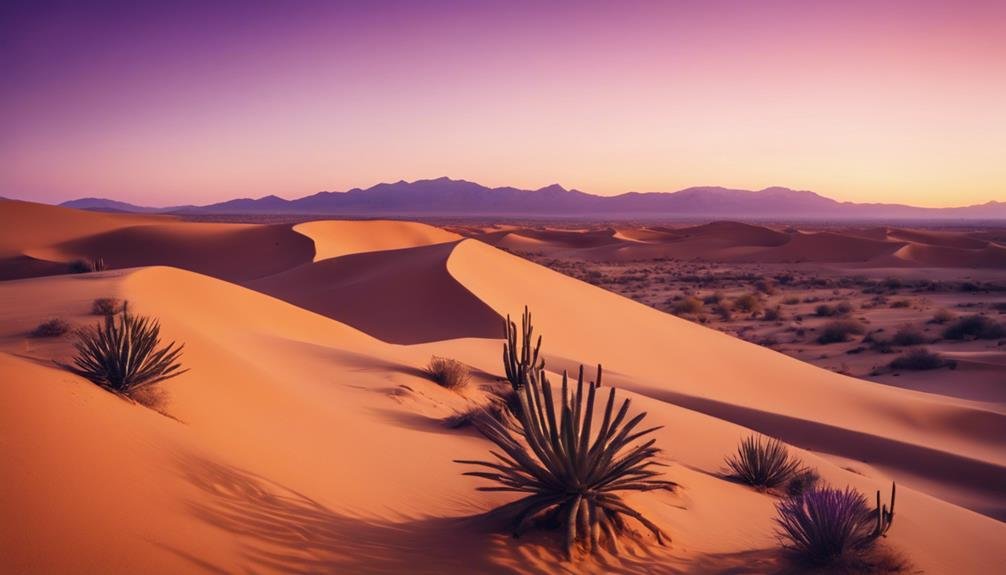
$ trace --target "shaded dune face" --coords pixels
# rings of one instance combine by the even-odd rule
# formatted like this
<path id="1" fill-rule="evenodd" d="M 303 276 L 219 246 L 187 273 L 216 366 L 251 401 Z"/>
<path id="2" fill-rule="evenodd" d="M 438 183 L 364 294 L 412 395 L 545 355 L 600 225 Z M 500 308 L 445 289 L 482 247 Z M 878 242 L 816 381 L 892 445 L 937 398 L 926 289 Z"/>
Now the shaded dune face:
<path id="1" fill-rule="evenodd" d="M 454 279 L 447 271 L 446 264 L 457 243 L 453 243 L 347 255 L 316 262 L 246 284 L 251 288 L 347 324 L 387 342 L 403 344 L 412 344 L 467 337 L 494 338 L 500 334 L 502 318 Z"/>

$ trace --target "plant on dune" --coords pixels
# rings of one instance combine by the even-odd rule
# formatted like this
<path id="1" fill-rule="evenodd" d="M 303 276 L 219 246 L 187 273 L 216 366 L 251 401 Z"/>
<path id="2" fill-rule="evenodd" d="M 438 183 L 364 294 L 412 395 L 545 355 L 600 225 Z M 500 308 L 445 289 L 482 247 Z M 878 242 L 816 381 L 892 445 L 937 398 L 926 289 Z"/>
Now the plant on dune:
<path id="1" fill-rule="evenodd" d="M 70 330 L 70 324 L 66 321 L 60 318 L 53 318 L 40 323 L 35 329 L 30 332 L 31 337 L 39 338 L 58 337 L 63 335 Z"/>
<path id="2" fill-rule="evenodd" d="M 432 356 L 425 370 L 428 376 L 434 381 L 440 385 L 449 389 L 456 390 L 460 389 L 468 385 L 471 377 L 469 368 L 464 364 L 454 359 L 435 356 Z"/>
<path id="3" fill-rule="evenodd" d="M 662 545 L 666 536 L 656 525 L 626 504 L 618 493 L 632 491 L 673 490 L 677 484 L 659 478 L 655 457 L 659 452 L 654 439 L 630 446 L 635 441 L 655 431 L 658 427 L 636 431 L 646 413 L 627 418 L 631 402 L 627 398 L 615 412 L 615 388 L 610 389 L 599 429 L 593 433 L 596 387 L 588 382 L 585 388 L 581 366 L 575 390 L 570 390 L 565 373 L 558 406 L 553 398 L 552 388 L 542 371 L 532 372 L 518 394 L 521 407 L 517 414 L 519 430 L 516 436 L 496 421 L 488 419 L 474 421 L 480 431 L 503 451 L 491 451 L 496 461 L 457 461 L 461 463 L 484 467 L 487 471 L 471 471 L 464 474 L 492 480 L 499 485 L 477 488 L 484 491 L 524 492 L 524 497 L 495 510 L 511 518 L 514 537 L 518 536 L 538 517 L 546 524 L 565 528 L 565 553 L 571 558 L 574 546 L 582 541 L 590 552 L 598 550 L 602 536 L 612 551 L 618 553 L 617 536 L 627 528 L 625 518 L 634 518 L 652 532 Z"/>
<path id="4" fill-rule="evenodd" d="M 106 316 L 115 314 L 119 310 L 120 304 L 119 300 L 112 298 L 97 298 L 92 303 L 92 308 L 91 313 L 94 315 Z"/>
<path id="5" fill-rule="evenodd" d="M 783 546 L 804 562 L 819 565 L 829 564 L 869 550 L 880 537 L 885 537 L 893 522 L 896 485 L 892 484 L 890 508 L 882 504 L 880 492 L 877 490 L 877 507 L 870 510 L 866 497 L 850 487 L 843 490 L 827 487 L 813 489 L 801 495 L 783 500 L 778 503 L 776 520 Z"/>
<path id="6" fill-rule="evenodd" d="M 736 453 L 726 458 L 726 463 L 731 471 L 731 477 L 744 483 L 764 489 L 778 487 L 793 478 L 801 470 L 801 461 L 790 455 L 787 446 L 777 439 L 758 435 L 751 435 L 742 440 Z"/>
<path id="7" fill-rule="evenodd" d="M 157 320 L 128 313 L 128 305 L 124 304 L 118 316 L 107 315 L 103 323 L 77 331 L 76 354 L 71 365 L 63 366 L 102 387 L 119 394 L 128 394 L 136 389 L 174 377 L 185 372 L 178 361 L 184 346 L 172 342 L 166 346 L 161 346 L 159 335 L 160 326 Z"/>
<path id="8" fill-rule="evenodd" d="M 106 270 L 106 264 L 101 256 L 92 258 L 72 260 L 68 265 L 71 273 L 86 273 Z"/>
<path id="9" fill-rule="evenodd" d="M 521 344 L 518 349 L 517 336 L 517 329 L 515 324 L 508 315 L 504 323 L 506 341 L 503 351 L 503 360 L 507 378 L 514 390 L 519 391 L 536 372 L 544 369 L 544 359 L 539 357 L 542 338 L 540 334 L 534 347 L 531 347 L 533 332 L 531 316 L 526 305 L 522 316 L 521 331 Z"/>

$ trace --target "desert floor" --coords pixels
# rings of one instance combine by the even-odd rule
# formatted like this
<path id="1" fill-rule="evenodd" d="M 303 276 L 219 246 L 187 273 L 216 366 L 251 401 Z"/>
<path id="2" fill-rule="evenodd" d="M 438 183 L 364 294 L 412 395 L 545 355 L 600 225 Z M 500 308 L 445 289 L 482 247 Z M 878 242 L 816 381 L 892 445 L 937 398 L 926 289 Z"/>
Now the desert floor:
<path id="1" fill-rule="evenodd" d="M 944 307 L 956 314 L 1001 312 L 1002 238 L 980 232 L 907 238 L 904 230 L 851 234 L 734 228 L 707 239 L 643 227 L 626 230 L 447 229 L 399 221 L 272 223 L 185 222 L 173 218 L 91 213 L 21 202 L 0 201 L 0 444 L 5 463 L 0 484 L 0 571 L 41 573 L 395 573 L 494 572 L 517 573 L 771 573 L 791 570 L 780 556 L 773 520 L 777 497 L 725 479 L 723 460 L 752 430 L 781 438 L 829 483 L 871 493 L 898 481 L 897 516 L 886 545 L 925 573 L 994 573 L 1006 562 L 1006 408 L 1003 401 L 1002 350 L 994 340 L 930 342 L 944 325 L 923 323 Z M 555 533 L 539 531 L 515 541 L 485 512 L 513 497 L 485 491 L 453 459 L 485 459 L 491 444 L 471 428 L 447 424 L 486 400 L 501 378 L 502 319 L 528 305 L 534 314 L 550 374 L 602 362 L 606 381 L 647 415 L 677 491 L 634 494 L 629 500 L 672 537 L 663 548 L 643 529 L 622 554 L 563 560 Z M 130 309 L 160 319 L 164 339 L 183 342 L 185 372 L 131 403 L 55 365 L 73 356 L 73 337 L 30 337 L 38 323 L 57 316 L 78 327 L 96 323 L 91 302 L 103 296 L 129 301 Z M 907 321 L 923 332 L 931 347 L 957 364 L 917 376 L 884 371 L 861 380 L 901 351 L 848 353 L 869 330 L 889 334 Z M 766 321 L 757 312 L 721 321 L 704 312 L 686 320 L 660 310 L 688 297 L 734 300 L 764 279 L 762 307 L 780 305 L 784 319 Z M 867 330 L 847 342 L 823 345 L 812 342 L 823 321 L 811 309 L 847 301 Z M 428 380 L 422 370 L 432 355 L 456 358 L 472 367 L 475 383 L 458 393 Z M 712 273 L 719 267 L 686 256 L 704 245 L 706 259 L 760 267 L 728 268 L 744 278 L 696 284 L 679 276 Z M 70 275 L 69 261 L 101 256 L 108 270 Z M 635 274 L 670 277 L 666 285 L 599 280 L 624 275 L 631 265 Z M 589 284 L 493 246 L 557 261 Z M 701 320 L 751 339 L 775 338 L 775 351 L 701 324 Z M 933 291 L 917 291 L 920 278 L 943 282 Z M 591 242 L 614 247 L 583 257 Z M 648 263 L 618 247 L 641 248 Z M 858 262 L 827 261 L 837 252 Z M 834 284 L 810 285 L 829 276 Z"/>

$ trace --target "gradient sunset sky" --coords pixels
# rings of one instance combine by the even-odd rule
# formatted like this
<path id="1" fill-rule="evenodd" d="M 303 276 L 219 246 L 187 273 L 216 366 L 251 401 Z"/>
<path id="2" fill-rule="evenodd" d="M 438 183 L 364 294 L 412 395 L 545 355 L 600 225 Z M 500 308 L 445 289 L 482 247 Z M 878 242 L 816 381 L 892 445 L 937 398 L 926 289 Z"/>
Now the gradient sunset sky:
<path id="1" fill-rule="evenodd" d="M 945 206 L 1006 200 L 1006 2 L 840 1 L 507 2 L 455 2 L 3 2 L 0 18 L 0 196 L 55 202 L 90 195 L 149 205 L 205 203 L 238 197 L 276 194 L 288 198 L 391 181 L 451 176 L 495 186 L 541 187 L 556 182 L 588 192 L 669 191 L 700 184 L 755 189 L 776 185 L 809 190 L 842 200 Z"/>

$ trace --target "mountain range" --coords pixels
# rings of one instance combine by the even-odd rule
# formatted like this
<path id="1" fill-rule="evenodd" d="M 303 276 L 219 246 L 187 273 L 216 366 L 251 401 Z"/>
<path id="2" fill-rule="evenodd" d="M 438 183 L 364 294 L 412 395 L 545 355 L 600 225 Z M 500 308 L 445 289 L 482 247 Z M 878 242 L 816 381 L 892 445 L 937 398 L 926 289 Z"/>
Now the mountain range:
<path id="1" fill-rule="evenodd" d="M 372 216 L 495 216 L 627 218 L 723 217 L 755 219 L 971 219 L 989 220 L 1006 219 L 1006 202 L 991 201 L 984 204 L 947 208 L 927 208 L 897 204 L 841 202 L 812 192 L 773 187 L 755 191 L 714 187 L 693 187 L 674 192 L 628 193 L 612 196 L 600 196 L 565 188 L 556 184 L 533 190 L 504 187 L 490 188 L 473 182 L 444 178 L 383 183 L 364 189 L 356 188 L 343 192 L 322 192 L 291 200 L 272 195 L 255 199 L 242 198 L 201 206 L 188 205 L 161 208 L 145 207 L 103 198 L 83 198 L 62 203 L 65 207 L 116 212 L 191 214 L 272 214 Z"/>

